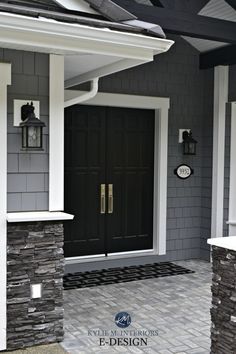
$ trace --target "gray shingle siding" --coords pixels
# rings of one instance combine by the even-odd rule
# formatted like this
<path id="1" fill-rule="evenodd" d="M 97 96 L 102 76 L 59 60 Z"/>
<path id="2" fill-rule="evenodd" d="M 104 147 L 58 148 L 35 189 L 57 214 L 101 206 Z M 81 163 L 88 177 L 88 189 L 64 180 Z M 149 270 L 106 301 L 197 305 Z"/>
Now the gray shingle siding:
<path id="1" fill-rule="evenodd" d="M 171 260 L 202 257 L 209 259 L 209 248 L 206 243 L 206 239 L 210 236 L 211 218 L 211 187 L 212 165 L 212 133 L 213 101 L 213 70 L 198 70 L 198 63 L 199 53 L 180 37 L 172 36 L 176 43 L 167 53 L 159 56 L 151 63 L 127 70 L 102 79 L 99 85 L 100 91 L 166 97 L 170 97 L 169 128 L 168 163 L 168 190 L 167 245 L 167 258 Z M 178 128 L 191 128 L 198 143 L 196 156 L 183 156 L 180 144 L 178 144 Z M 178 179 L 173 172 L 177 165 L 183 162 L 187 163 L 193 167 L 195 172 L 193 176 L 185 181 Z"/>
<path id="2" fill-rule="evenodd" d="M 0 49 L 0 60 L 12 63 L 12 85 L 8 87 L 8 212 L 19 211 L 23 211 L 48 210 L 48 173 L 49 169 L 48 164 L 48 113 L 49 109 L 48 105 L 49 67 L 49 58 L 47 54 L 36 53 L 5 49 Z M 21 129 L 13 126 L 13 99 L 30 99 L 40 101 L 40 117 L 46 124 L 43 137 L 44 145 L 44 151 L 31 153 L 21 151 Z"/>
<path id="3" fill-rule="evenodd" d="M 168 195 L 167 228 L 167 258 L 171 260 L 201 257 L 205 259 L 209 259 L 209 248 L 205 240 L 210 236 L 211 220 L 212 152 L 213 124 L 213 69 L 199 71 L 198 66 L 198 59 L 199 53 L 181 38 L 173 36 L 176 43 L 168 53 L 156 57 L 153 62 L 106 77 L 100 80 L 99 87 L 100 91 L 164 97 L 170 97 L 168 160 Z M 48 55 L 43 54 L 1 49 L 0 54 L 1 60 L 13 62 L 13 82 L 8 91 L 8 211 L 43 210 L 48 210 Z M 45 152 L 41 153 L 21 153 L 21 142 L 20 129 L 13 127 L 13 99 L 24 99 L 29 97 L 40 101 L 41 118 L 47 125 L 44 131 Z M 178 141 L 178 128 L 191 128 L 194 136 L 198 140 L 197 155 L 192 157 L 184 157 Z M 226 164 L 224 214 L 224 221 L 228 218 L 229 148 L 230 126 L 229 117 L 227 114 L 226 141 Z M 190 164 L 194 169 L 195 173 L 191 178 L 185 181 L 179 180 L 173 173 L 174 167 L 183 162 Z M 230 101 L 236 100 L 236 65 L 230 68 Z M 224 234 L 227 234 L 227 227 L 224 223 Z"/>

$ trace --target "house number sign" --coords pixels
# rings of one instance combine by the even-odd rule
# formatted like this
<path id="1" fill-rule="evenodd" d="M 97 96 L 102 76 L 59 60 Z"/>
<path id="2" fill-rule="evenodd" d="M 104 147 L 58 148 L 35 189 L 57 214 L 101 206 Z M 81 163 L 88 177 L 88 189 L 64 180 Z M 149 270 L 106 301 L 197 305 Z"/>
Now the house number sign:
<path id="1" fill-rule="evenodd" d="M 179 165 L 174 171 L 174 172 L 177 176 L 178 177 L 181 179 L 186 179 L 190 177 L 194 172 L 194 170 L 189 166 L 185 164 L 181 164 L 183 165 Z"/>

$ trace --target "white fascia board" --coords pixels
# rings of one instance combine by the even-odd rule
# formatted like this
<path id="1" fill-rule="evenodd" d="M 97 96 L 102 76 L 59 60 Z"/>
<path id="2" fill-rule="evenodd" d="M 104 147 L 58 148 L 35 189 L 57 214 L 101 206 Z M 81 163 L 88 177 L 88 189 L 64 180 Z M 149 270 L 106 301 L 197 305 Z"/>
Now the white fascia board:
<path id="1" fill-rule="evenodd" d="M 71 24 L 59 22 L 42 18 L 32 18 L 25 16 L 17 15 L 6 13 L 0 13 L 0 47 L 4 46 L 19 49 L 30 49 L 36 51 L 46 52 L 58 54 L 74 54 L 84 52 L 89 53 L 113 55 L 125 58 L 146 60 L 149 61 L 150 53 L 156 54 L 168 51 L 174 42 L 169 40 L 152 37 L 126 32 L 116 31 L 106 28 L 98 28 L 75 24 Z"/>

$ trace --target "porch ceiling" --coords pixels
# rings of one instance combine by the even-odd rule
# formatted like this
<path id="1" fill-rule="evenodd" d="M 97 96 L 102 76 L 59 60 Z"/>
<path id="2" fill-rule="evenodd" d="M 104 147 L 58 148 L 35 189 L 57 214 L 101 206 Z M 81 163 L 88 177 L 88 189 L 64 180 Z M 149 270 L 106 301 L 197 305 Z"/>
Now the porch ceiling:
<path id="1" fill-rule="evenodd" d="M 167 51 L 173 43 L 173 41 L 150 36 L 145 36 L 139 33 L 133 33 L 114 30 L 107 28 L 98 28 L 80 24 L 64 23 L 43 17 L 37 18 L 33 18 L 25 16 L 0 12 L 0 47 L 55 54 L 65 56 L 65 70 L 66 88 L 100 77 L 135 66 L 148 62 L 153 60 L 154 55 Z"/>
<path id="2" fill-rule="evenodd" d="M 98 76 L 102 69 L 108 66 L 112 66 L 119 62 L 123 59 L 122 57 L 105 55 L 92 54 L 88 53 L 76 55 L 65 55 L 65 81 L 67 87 L 73 85 L 74 78 L 77 78 L 78 83 L 85 82 L 86 78 L 90 79 L 89 74 L 93 72 L 92 76 L 96 76 L 96 71 Z"/>

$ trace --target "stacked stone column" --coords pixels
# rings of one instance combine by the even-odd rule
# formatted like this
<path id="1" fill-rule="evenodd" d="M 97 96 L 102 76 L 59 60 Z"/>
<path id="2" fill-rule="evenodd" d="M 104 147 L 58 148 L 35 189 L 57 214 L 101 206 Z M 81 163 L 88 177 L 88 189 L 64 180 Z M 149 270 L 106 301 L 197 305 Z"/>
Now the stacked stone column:
<path id="1" fill-rule="evenodd" d="M 236 252 L 228 249 L 213 246 L 212 252 L 213 266 L 212 302 L 211 315 L 212 322 L 211 335 L 212 344 L 211 347 L 211 354 L 236 354 Z"/>
<path id="2" fill-rule="evenodd" d="M 7 349 L 17 349 L 35 345 L 44 344 L 60 341 L 63 339 L 63 279 L 64 267 L 63 244 L 63 224 L 56 222 L 34 222 L 32 223 L 20 223 L 8 224 L 7 272 Z M 42 284 L 42 297 L 33 299 L 31 296 L 31 284 Z"/>

